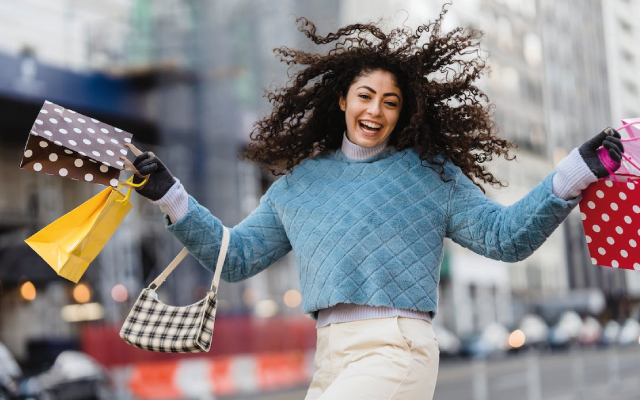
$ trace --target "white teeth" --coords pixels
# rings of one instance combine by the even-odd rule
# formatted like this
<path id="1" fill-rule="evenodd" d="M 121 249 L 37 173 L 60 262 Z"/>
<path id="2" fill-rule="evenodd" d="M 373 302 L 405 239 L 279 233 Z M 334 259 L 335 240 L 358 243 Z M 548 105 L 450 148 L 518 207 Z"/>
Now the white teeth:
<path id="1" fill-rule="evenodd" d="M 370 122 L 360 121 L 361 124 L 366 127 L 372 129 L 378 129 L 382 127 L 382 126 L 383 125 Z"/>

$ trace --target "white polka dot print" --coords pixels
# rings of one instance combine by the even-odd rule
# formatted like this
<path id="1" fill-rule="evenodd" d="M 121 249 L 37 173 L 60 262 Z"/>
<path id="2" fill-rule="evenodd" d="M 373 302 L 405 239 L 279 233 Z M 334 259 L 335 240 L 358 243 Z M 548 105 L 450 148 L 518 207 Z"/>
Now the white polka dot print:
<path id="1" fill-rule="evenodd" d="M 88 178 L 91 182 L 105 185 L 118 184 L 119 171 L 124 168 L 124 163 L 120 162 L 119 157 L 128 153 L 124 147 L 124 143 L 131 143 L 131 134 L 120 129 L 104 123 L 95 118 L 77 113 L 64 107 L 45 101 L 32 126 L 27 143 L 23 152 L 23 160 L 21 167 L 52 175 L 64 176 L 75 180 L 84 181 Z"/>
<path id="2" fill-rule="evenodd" d="M 636 205 L 635 204 L 632 208 L 635 213 L 640 213 L 640 207 Z"/>
<path id="3" fill-rule="evenodd" d="M 599 249 L 598 247 L 598 251 L 601 255 L 605 255 L 606 254 L 606 250 L 604 248 L 600 247 Z"/>
<path id="4" fill-rule="evenodd" d="M 619 265 L 618 261 L 614 260 L 612 261 L 611 262 L 611 266 L 615 268 L 618 268 L 619 266 Z"/>
<path id="5" fill-rule="evenodd" d="M 620 253 L 622 257 L 627 258 L 628 256 L 628 252 L 625 250 L 621 250 Z"/>
<path id="6" fill-rule="evenodd" d="M 587 219 L 587 217 L 585 213 L 581 213 L 581 218 L 583 221 Z"/>
<path id="7" fill-rule="evenodd" d="M 633 266 L 634 270 L 640 270 L 640 263 L 634 263 Z"/>
<path id="8" fill-rule="evenodd" d="M 619 199 L 626 200 L 627 198 L 627 197 L 625 193 L 624 192 L 620 192 L 619 197 L 621 198 Z"/>
<path id="9" fill-rule="evenodd" d="M 606 239 L 609 244 L 613 245 L 615 242 L 615 240 L 611 237 L 609 237 Z"/>
<path id="10" fill-rule="evenodd" d="M 119 183 L 120 182 L 116 179 L 111 179 L 110 182 L 111 186 L 117 186 Z"/>
<path id="11" fill-rule="evenodd" d="M 610 218 L 608 214 L 602 214 L 602 217 L 603 221 L 607 222 L 608 220 L 609 222 Z"/>
<path id="12" fill-rule="evenodd" d="M 611 188 L 612 186 L 613 188 L 613 183 L 609 180 L 605 180 L 605 185 Z"/>
<path id="13" fill-rule="evenodd" d="M 637 247 L 637 243 L 634 239 L 630 239 L 629 241 L 629 245 L 634 248 Z"/>
<path id="14" fill-rule="evenodd" d="M 624 220 L 627 224 L 631 224 L 632 222 L 632 221 L 631 217 L 627 216 L 626 217 L 625 215 Z"/>
<path id="15" fill-rule="evenodd" d="M 586 241 L 587 243 L 591 243 L 592 242 L 592 238 L 588 235 L 585 235 Z"/>
<path id="16" fill-rule="evenodd" d="M 602 198 L 604 197 L 604 192 L 600 190 L 599 189 L 596 193 L 597 197 Z"/>
<path id="17" fill-rule="evenodd" d="M 634 190 L 635 188 L 635 184 L 632 182 L 627 182 L 627 186 L 630 190 Z"/>
<path id="18" fill-rule="evenodd" d="M 598 225 L 593 225 L 592 229 L 596 232 L 600 232 L 601 230 L 600 226 Z"/>
<path id="19" fill-rule="evenodd" d="M 622 227 L 618 226 L 615 229 L 615 231 L 619 234 L 623 234 L 624 231 Z"/>
<path id="20" fill-rule="evenodd" d="M 597 265 L 597 260 L 595 258 L 591 258 L 591 261 L 593 265 Z"/>
<path id="21" fill-rule="evenodd" d="M 612 210 L 617 211 L 619 207 L 618 206 L 616 203 L 611 203 L 610 207 L 611 207 Z"/>
<path id="22" fill-rule="evenodd" d="M 594 209 L 595 209 L 595 203 L 593 201 L 589 201 L 587 204 L 589 208 Z"/>

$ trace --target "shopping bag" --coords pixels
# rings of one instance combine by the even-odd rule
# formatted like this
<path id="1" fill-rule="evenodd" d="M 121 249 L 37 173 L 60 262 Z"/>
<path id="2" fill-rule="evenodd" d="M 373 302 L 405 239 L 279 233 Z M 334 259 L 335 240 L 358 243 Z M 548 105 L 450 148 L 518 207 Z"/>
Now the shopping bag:
<path id="1" fill-rule="evenodd" d="M 594 182 L 582 192 L 582 198 L 579 205 L 587 244 L 592 263 L 596 265 L 628 269 L 640 270 L 640 176 L 617 174 Z"/>
<path id="2" fill-rule="evenodd" d="M 617 130 L 621 133 L 627 133 L 628 138 L 623 138 L 622 140 L 625 150 L 625 154 L 619 169 L 616 173 L 623 174 L 640 175 L 640 169 L 637 161 L 640 161 L 640 118 L 621 119 L 623 125 Z"/>
<path id="3" fill-rule="evenodd" d="M 132 134 L 53 103 L 45 101 L 32 127 L 24 152 L 20 168 L 70 178 L 76 180 L 97 183 L 114 187 L 120 184 L 118 180 L 120 173 L 124 168 L 124 164 L 120 157 L 127 155 L 128 149 L 125 144 L 131 143 Z"/>
<path id="4" fill-rule="evenodd" d="M 100 252 L 132 207 L 129 197 L 130 193 L 124 194 L 112 187 L 108 187 L 84 203 L 47 226 L 24 241 L 37 253 L 61 276 L 76 283 L 82 277 L 88 266 Z"/>

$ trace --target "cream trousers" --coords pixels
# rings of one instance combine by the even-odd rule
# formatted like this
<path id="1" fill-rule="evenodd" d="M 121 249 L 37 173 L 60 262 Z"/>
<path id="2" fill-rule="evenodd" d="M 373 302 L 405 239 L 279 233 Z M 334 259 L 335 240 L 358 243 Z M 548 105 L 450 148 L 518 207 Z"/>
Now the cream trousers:
<path id="1" fill-rule="evenodd" d="M 439 349 L 431 323 L 423 320 L 400 317 L 371 319 L 342 323 L 336 323 L 317 329 L 317 348 L 315 358 L 316 371 L 305 400 L 429 400 L 433 398 L 437 377 L 439 361 Z"/>

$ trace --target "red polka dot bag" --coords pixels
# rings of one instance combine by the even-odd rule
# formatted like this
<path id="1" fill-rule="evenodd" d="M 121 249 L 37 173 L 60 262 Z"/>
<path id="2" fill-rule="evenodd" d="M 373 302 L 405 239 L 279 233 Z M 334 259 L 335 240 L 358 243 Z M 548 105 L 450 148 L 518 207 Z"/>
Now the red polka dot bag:
<path id="1" fill-rule="evenodd" d="M 640 118 L 623 120 L 623 126 L 618 131 L 627 133 L 629 138 L 622 139 L 625 149 L 622 165 L 615 174 L 600 180 L 592 184 L 582 192 L 580 208 L 585 236 L 592 263 L 596 265 L 627 269 L 640 270 L 640 163 Z"/>
<path id="2" fill-rule="evenodd" d="M 43 106 L 31 130 L 24 152 L 21 168 L 82 181 L 97 183 L 108 186 L 107 188 L 25 240 L 27 244 L 61 276 L 77 283 L 91 263 L 106 244 L 132 207 L 129 199 L 131 188 L 141 186 L 132 183 L 132 178 L 125 182 L 119 182 L 120 172 L 124 169 L 129 146 L 136 152 L 135 148 L 131 143 L 131 134 L 47 101 Z M 118 190 L 125 186 L 130 187 L 125 194 Z"/>

